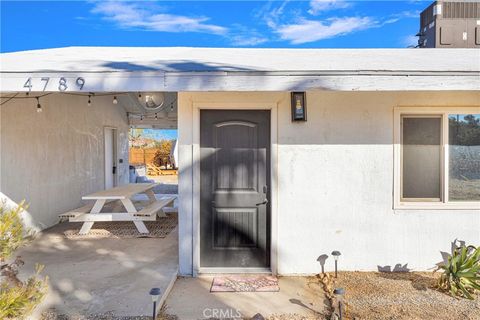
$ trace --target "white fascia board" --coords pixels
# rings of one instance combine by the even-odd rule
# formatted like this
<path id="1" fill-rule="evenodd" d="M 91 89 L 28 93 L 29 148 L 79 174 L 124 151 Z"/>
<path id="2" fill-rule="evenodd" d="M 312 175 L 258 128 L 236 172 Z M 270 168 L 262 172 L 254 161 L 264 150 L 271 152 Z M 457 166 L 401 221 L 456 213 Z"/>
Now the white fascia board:
<path id="1" fill-rule="evenodd" d="M 21 73 L 8 73 L 2 72 L 0 75 L 0 92 L 26 92 L 30 91 L 35 92 L 82 92 L 86 93 L 91 92 L 126 92 L 149 91 L 164 91 L 164 72 L 141 73 L 127 72 L 75 72 Z M 60 81 L 61 77 L 65 79 L 67 86 L 67 90 L 60 90 Z M 75 82 L 80 78 L 84 79 L 84 84 L 81 89 Z M 28 79 L 31 79 L 32 88 L 23 87 Z M 43 79 L 48 79 L 48 83 L 44 86 L 47 81 Z"/>
<path id="2" fill-rule="evenodd" d="M 344 91 L 408 91 L 431 90 L 435 91 L 456 90 L 480 90 L 480 72 L 397 72 L 388 71 L 368 72 L 313 72 L 137 72 L 129 72 L 35 73 L 0 73 L 0 92 L 25 92 L 30 90 L 23 85 L 31 77 L 32 92 L 59 92 L 59 82 L 62 77 L 66 80 L 68 88 L 64 92 L 126 92 L 149 91 L 170 91 L 174 92 L 191 91 L 259 91 L 321 90 Z M 85 85 L 81 89 L 75 83 L 78 78 L 82 78 Z M 41 79 L 49 78 L 48 84 L 45 88 L 45 81 Z"/>

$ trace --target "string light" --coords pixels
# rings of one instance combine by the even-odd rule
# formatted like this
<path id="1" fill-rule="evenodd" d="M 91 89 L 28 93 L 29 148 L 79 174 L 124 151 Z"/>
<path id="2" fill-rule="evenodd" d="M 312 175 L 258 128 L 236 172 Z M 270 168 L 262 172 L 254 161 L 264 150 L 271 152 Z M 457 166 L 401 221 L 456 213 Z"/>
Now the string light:
<path id="1" fill-rule="evenodd" d="M 172 102 L 170 109 L 171 113 L 172 111 L 173 113 L 174 107 Z"/>
<path id="2" fill-rule="evenodd" d="M 141 100 L 142 96 L 142 95 L 139 91 L 138 95 L 138 99 Z"/>
<path id="3" fill-rule="evenodd" d="M 87 105 L 90 106 L 91 106 L 91 95 L 88 95 L 88 100 Z"/>
<path id="4" fill-rule="evenodd" d="M 65 92 L 57 93 L 51 92 L 47 93 L 37 96 L 32 96 L 30 92 L 25 92 L 25 96 L 18 96 L 21 94 L 23 95 L 23 92 L 19 92 L 11 96 L 4 96 L 0 95 L 0 105 L 3 105 L 13 100 L 30 99 L 35 99 L 44 97 L 52 94 L 56 94 L 76 96 L 89 97 L 90 103 L 94 103 L 93 102 L 92 98 L 96 96 L 102 97 L 105 96 L 114 96 L 112 103 L 114 104 L 118 104 L 117 95 L 119 94 L 121 95 L 129 93 L 127 92 L 122 92 L 113 94 L 111 93 L 95 93 L 91 92 L 88 94 L 79 93 L 71 92 Z"/>
<path id="5" fill-rule="evenodd" d="M 158 120 L 158 117 L 156 112 L 155 115 L 155 120 Z"/>
<path id="6" fill-rule="evenodd" d="M 43 111 L 42 108 L 41 103 L 40 105 L 39 97 L 36 97 L 37 101 L 37 110 L 36 108 L 37 113 L 41 113 Z"/>
<path id="7" fill-rule="evenodd" d="M 143 121 L 143 115 L 140 116 L 140 121 Z"/>

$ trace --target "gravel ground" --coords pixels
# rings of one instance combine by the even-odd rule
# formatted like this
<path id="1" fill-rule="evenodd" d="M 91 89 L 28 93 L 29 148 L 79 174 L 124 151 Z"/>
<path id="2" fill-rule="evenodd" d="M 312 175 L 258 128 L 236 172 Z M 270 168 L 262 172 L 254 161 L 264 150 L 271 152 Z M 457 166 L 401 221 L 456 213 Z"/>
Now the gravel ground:
<path id="1" fill-rule="evenodd" d="M 58 314 L 55 309 L 51 309 L 42 314 L 41 320 L 150 320 L 153 318 L 150 316 L 116 316 L 113 312 L 109 312 L 102 314 L 80 315 L 72 315 Z M 164 306 L 157 316 L 157 320 L 179 320 L 175 316 L 166 314 Z"/>
<path id="2" fill-rule="evenodd" d="M 473 300 L 452 297 L 445 293 L 437 290 L 435 286 L 439 273 L 407 272 L 401 273 L 395 272 L 389 273 L 367 272 L 340 272 L 338 277 L 335 281 L 334 287 L 341 287 L 346 289 L 347 316 L 343 319 L 368 320 L 480 320 L 480 297 Z M 152 318 L 147 316 L 131 317 L 119 317 L 111 313 L 82 316 L 56 314 L 54 309 L 44 314 L 41 320 L 148 320 Z M 299 315 L 287 314 L 270 316 L 267 320 L 312 320 Z M 157 320 L 178 320 L 176 316 L 167 314 L 164 307 Z M 318 277 L 309 277 L 310 281 L 316 282 L 320 281 Z M 323 316 L 314 319 L 325 319 Z"/>
<path id="3" fill-rule="evenodd" d="M 356 272 L 340 272 L 334 287 L 343 287 L 346 291 L 347 315 L 349 319 L 377 319 L 414 320 L 418 319 L 427 320 L 431 319 L 440 320 L 475 320 L 480 319 L 480 297 L 473 300 L 452 297 L 435 289 L 436 281 L 440 274 L 414 272 L 396 273 Z"/>

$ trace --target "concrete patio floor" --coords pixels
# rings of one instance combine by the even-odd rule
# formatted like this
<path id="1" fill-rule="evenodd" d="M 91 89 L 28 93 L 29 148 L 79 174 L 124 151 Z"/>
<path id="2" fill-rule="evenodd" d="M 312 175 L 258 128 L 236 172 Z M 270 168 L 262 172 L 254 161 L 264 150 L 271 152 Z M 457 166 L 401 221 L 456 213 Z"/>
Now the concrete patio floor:
<path id="1" fill-rule="evenodd" d="M 329 303 L 320 285 L 306 277 L 279 277 L 280 292 L 248 292 L 236 293 L 230 292 L 218 293 L 209 293 L 213 276 L 202 276 L 197 278 L 178 278 L 166 301 L 166 314 L 177 316 L 179 320 L 185 320 L 219 318 L 241 319 L 251 317 L 258 313 L 265 317 L 283 315 L 278 319 L 324 319 L 328 312 Z"/>
<path id="2" fill-rule="evenodd" d="M 24 278 L 34 272 L 35 262 L 45 265 L 42 275 L 49 276 L 49 291 L 45 299 L 32 315 L 31 319 L 39 319 L 42 312 L 48 309 L 54 308 L 57 314 L 67 314 L 74 317 L 78 315 L 86 316 L 111 312 L 119 316 L 131 316 L 150 315 L 152 306 L 149 291 L 152 287 L 159 287 L 165 293 L 176 277 L 178 268 L 178 228 L 163 238 L 115 239 L 69 240 L 65 238 L 62 232 L 65 228 L 65 222 L 44 231 L 31 243 L 16 253 L 26 262 L 19 277 Z"/>

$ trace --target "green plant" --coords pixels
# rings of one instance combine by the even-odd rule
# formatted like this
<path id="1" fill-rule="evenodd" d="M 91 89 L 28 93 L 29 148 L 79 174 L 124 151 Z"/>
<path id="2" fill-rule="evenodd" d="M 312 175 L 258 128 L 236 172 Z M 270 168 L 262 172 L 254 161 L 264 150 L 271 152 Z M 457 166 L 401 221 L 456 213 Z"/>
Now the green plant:
<path id="1" fill-rule="evenodd" d="M 38 279 L 39 274 L 44 267 L 40 265 L 36 265 L 36 273 L 24 282 L 20 281 L 17 276 L 20 268 L 24 263 L 18 256 L 14 261 L 7 262 L 18 248 L 25 244 L 34 233 L 24 227 L 21 218 L 21 214 L 25 207 L 23 202 L 15 208 L 7 208 L 4 203 L 0 203 L 0 274 L 1 278 L 0 287 L 0 319 L 21 319 L 27 316 L 41 300 L 47 291 L 46 279 Z"/>
<path id="2" fill-rule="evenodd" d="M 10 285 L 6 282 L 2 282 L 0 285 L 0 319 L 20 319 L 31 313 L 35 307 L 39 304 L 45 295 L 47 290 L 46 279 L 38 279 L 39 275 L 43 268 L 43 266 L 36 264 L 36 273 L 26 281 L 20 285 Z"/>
<path id="3" fill-rule="evenodd" d="M 4 203 L 0 205 L 0 263 L 10 258 L 14 251 L 24 244 L 32 234 L 30 230 L 25 230 L 21 218 L 21 212 L 26 209 L 23 201 L 15 208 L 6 208 Z"/>
<path id="4" fill-rule="evenodd" d="M 476 248 L 473 246 L 456 246 L 456 242 L 453 243 L 452 253 L 447 262 L 442 265 L 440 265 L 438 270 L 443 270 L 443 271 L 438 284 L 440 288 L 449 292 L 454 296 L 462 296 L 472 300 L 476 291 L 480 291 L 480 247 Z"/>

